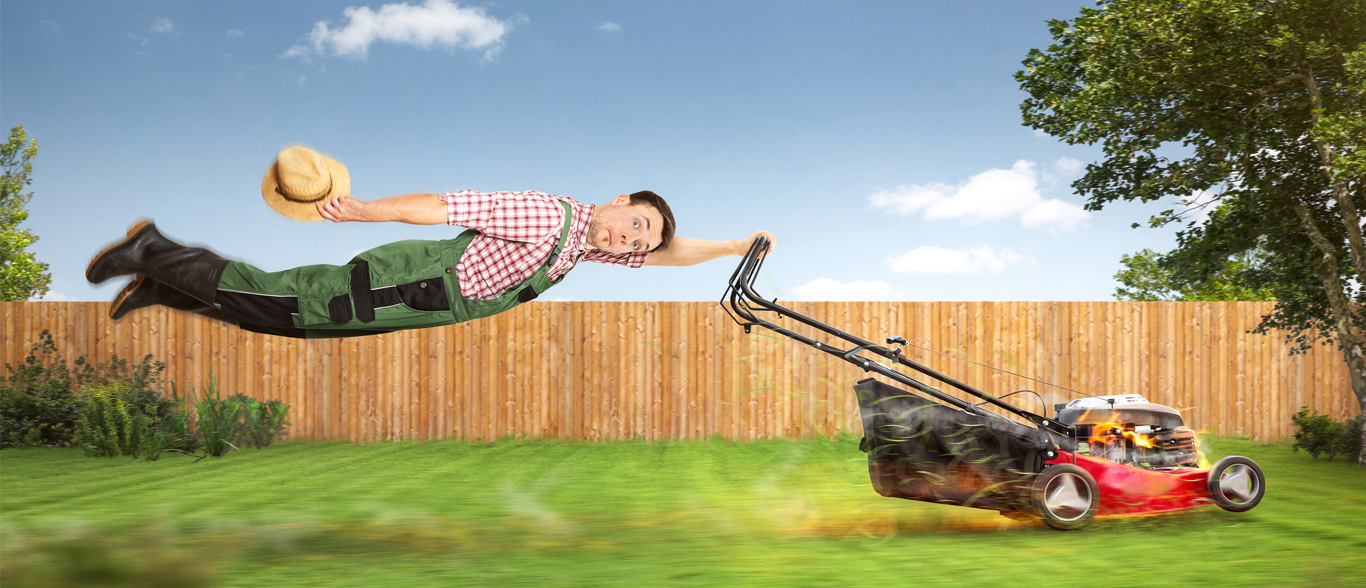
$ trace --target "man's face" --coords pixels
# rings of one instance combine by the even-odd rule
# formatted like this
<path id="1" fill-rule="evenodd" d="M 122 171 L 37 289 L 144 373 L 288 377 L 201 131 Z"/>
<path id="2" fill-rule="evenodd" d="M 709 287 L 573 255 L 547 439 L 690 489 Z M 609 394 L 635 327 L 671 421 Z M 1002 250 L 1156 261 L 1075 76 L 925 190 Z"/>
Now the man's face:
<path id="1" fill-rule="evenodd" d="M 647 252 L 658 246 L 662 239 L 663 219 L 658 210 L 647 204 L 631 205 L 629 195 L 621 195 L 614 199 L 610 203 L 596 207 L 589 229 L 588 245 L 603 250 L 614 253 Z"/>

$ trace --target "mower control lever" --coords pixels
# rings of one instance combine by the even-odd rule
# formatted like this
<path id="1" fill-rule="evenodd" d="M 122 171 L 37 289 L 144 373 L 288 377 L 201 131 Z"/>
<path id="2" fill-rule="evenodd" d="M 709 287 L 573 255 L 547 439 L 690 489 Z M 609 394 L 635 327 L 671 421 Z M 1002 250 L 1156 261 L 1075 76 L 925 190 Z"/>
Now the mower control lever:
<path id="1" fill-rule="evenodd" d="M 888 345 L 899 344 L 898 348 L 892 351 L 893 355 L 899 355 L 904 347 L 910 343 L 902 336 L 887 337 L 886 342 Z"/>

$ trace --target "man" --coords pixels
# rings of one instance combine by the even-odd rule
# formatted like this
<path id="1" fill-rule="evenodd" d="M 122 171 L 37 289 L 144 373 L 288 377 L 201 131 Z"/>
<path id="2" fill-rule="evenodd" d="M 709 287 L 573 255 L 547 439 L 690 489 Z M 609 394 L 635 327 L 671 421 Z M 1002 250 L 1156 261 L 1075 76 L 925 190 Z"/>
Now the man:
<path id="1" fill-rule="evenodd" d="M 158 304 L 215 318 L 251 331 L 297 338 L 349 337 L 458 323 L 499 313 L 536 298 L 582 260 L 639 268 L 643 265 L 692 265 L 727 255 L 743 255 L 762 231 L 738 241 L 713 241 L 674 237 L 674 217 L 663 199 L 650 191 L 618 196 L 607 204 L 592 206 L 538 192 L 411 194 L 366 202 L 349 197 L 349 172 L 340 164 L 307 148 L 295 147 L 282 152 L 264 178 L 262 195 L 275 210 L 298 220 L 317 220 L 461 225 L 468 229 L 454 239 L 441 241 L 400 241 L 365 251 L 344 265 L 312 265 L 269 273 L 245 263 L 228 260 L 207 249 L 183 246 L 166 238 L 147 220 L 134 225 L 126 238 L 96 255 L 87 271 L 87 279 L 97 284 L 118 275 L 135 275 L 135 279 L 115 297 L 109 315 L 116 320 L 134 309 Z"/>

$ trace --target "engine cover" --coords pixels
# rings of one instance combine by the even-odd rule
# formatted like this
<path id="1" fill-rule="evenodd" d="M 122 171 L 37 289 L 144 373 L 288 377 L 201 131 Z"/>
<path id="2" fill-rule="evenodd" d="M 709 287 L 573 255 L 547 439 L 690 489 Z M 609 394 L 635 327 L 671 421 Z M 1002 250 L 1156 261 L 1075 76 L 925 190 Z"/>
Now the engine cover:
<path id="1" fill-rule="evenodd" d="M 1055 418 L 1060 422 L 1072 425 L 1090 425 L 1110 423 L 1144 425 L 1157 428 L 1172 429 L 1184 426 L 1184 421 L 1179 412 L 1169 407 L 1148 402 L 1144 397 L 1137 395 L 1125 395 L 1123 396 L 1105 396 L 1073 400 L 1060 408 Z"/>

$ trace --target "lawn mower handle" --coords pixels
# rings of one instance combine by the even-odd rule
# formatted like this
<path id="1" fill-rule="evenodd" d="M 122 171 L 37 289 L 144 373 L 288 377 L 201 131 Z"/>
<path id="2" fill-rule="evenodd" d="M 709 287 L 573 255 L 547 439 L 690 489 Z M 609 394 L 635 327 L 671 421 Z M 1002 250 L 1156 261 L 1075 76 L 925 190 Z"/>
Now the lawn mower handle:
<path id="1" fill-rule="evenodd" d="M 1075 439 L 1074 427 L 1029 412 L 1004 402 L 993 396 L 905 357 L 898 349 L 894 351 L 788 309 L 758 295 L 752 288 L 770 244 L 769 238 L 761 236 L 755 240 L 732 276 L 721 304 L 731 318 L 749 333 L 753 326 L 761 326 L 849 362 L 861 368 L 884 376 L 944 403 L 969 413 L 987 417 L 1004 418 L 977 405 L 951 396 L 882 363 L 859 355 L 865 351 L 876 354 L 896 364 L 905 366 L 983 400 L 987 404 L 1019 416 L 1040 429 L 1068 439 Z M 853 344 L 849 349 L 833 346 L 785 328 L 759 317 L 762 312 L 774 312 L 778 319 L 787 317 Z"/>

